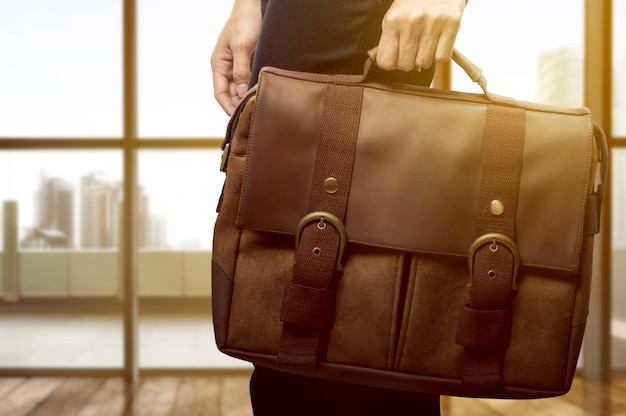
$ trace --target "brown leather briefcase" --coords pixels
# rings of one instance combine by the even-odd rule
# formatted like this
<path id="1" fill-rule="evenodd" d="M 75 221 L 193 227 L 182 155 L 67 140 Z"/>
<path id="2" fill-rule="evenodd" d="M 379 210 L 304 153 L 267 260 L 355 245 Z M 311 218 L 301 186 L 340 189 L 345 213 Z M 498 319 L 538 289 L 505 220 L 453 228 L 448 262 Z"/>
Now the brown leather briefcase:
<path id="1" fill-rule="evenodd" d="M 215 227 L 212 270 L 214 327 L 217 345 L 226 354 L 272 368 L 325 379 L 438 394 L 489 397 L 532 398 L 561 395 L 570 388 L 580 349 L 588 310 L 594 233 L 598 233 L 603 190 L 608 173 L 606 139 L 586 108 L 568 109 L 523 102 L 489 94 L 479 69 L 457 53 L 454 58 L 483 89 L 482 95 L 379 82 L 368 78 L 369 61 L 364 76 L 331 76 L 264 68 L 257 86 L 244 98 L 230 122 L 224 146 L 223 168 L 226 180 Z M 595 183 L 598 163 L 602 177 Z"/>

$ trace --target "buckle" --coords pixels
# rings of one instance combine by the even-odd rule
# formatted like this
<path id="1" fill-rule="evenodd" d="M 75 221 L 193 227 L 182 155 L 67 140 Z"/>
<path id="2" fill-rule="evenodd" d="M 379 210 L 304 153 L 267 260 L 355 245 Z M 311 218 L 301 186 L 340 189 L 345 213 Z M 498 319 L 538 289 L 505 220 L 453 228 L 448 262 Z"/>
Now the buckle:
<path id="1" fill-rule="evenodd" d="M 512 288 L 515 292 L 518 288 L 517 283 L 517 276 L 520 263 L 520 254 L 516 243 L 510 238 L 505 235 L 498 233 L 490 233 L 479 237 L 471 244 L 468 256 L 468 263 L 470 274 L 470 280 L 466 287 L 472 287 L 473 283 L 473 266 L 475 253 L 480 247 L 490 242 L 490 250 L 495 253 L 500 249 L 500 245 L 504 245 L 510 250 L 513 255 L 513 260 L 514 262 L 513 269 Z"/>
<path id="2" fill-rule="evenodd" d="M 222 172 L 226 172 L 226 168 L 227 162 L 230 152 L 230 143 L 227 143 L 224 148 L 223 151 L 221 158 L 220 167 L 220 171 Z"/>
<path id="3" fill-rule="evenodd" d="M 337 258 L 337 271 L 342 271 L 342 261 L 347 239 L 347 235 L 343 223 L 335 216 L 329 212 L 321 211 L 316 211 L 308 214 L 303 217 L 296 228 L 295 241 L 296 251 L 298 250 L 302 229 L 308 224 L 315 221 L 319 221 L 317 227 L 321 230 L 325 229 L 328 223 L 335 227 L 339 234 L 340 239 L 339 246 L 339 252 Z"/>

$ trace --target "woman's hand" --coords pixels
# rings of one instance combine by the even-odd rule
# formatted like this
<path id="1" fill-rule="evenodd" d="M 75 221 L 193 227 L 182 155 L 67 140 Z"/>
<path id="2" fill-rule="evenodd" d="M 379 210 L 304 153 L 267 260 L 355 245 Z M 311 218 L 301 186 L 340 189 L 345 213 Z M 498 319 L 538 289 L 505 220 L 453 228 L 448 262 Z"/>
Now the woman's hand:
<path id="1" fill-rule="evenodd" d="M 461 25 L 461 20 L 467 0 L 394 0 L 383 19 L 382 28 L 382 34 L 378 47 L 376 59 L 377 66 L 386 70 L 400 69 L 404 71 L 419 70 L 430 67 L 435 62 L 439 63 L 450 61 L 456 37 Z"/>
<path id="2" fill-rule="evenodd" d="M 221 32 L 211 57 L 211 63 L 215 98 L 228 115 L 232 115 L 241 98 L 247 92 L 250 79 L 250 73 L 251 63 L 257 43 L 261 26 L 261 8 L 259 0 L 236 0 L 230 15 Z"/>

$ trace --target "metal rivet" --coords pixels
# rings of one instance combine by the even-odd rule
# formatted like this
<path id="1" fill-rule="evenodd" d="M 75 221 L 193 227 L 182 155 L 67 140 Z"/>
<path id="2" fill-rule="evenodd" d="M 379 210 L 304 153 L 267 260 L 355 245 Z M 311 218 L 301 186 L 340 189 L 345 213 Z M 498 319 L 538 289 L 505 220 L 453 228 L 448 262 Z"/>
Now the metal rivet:
<path id="1" fill-rule="evenodd" d="M 327 193 L 332 194 L 336 193 L 339 189 L 339 187 L 337 179 L 333 177 L 330 177 L 325 180 L 324 184 L 324 188 Z"/>
<path id="2" fill-rule="evenodd" d="M 504 205 L 501 201 L 497 200 L 493 200 L 490 205 L 490 211 L 493 215 L 498 216 L 502 215 L 503 214 L 505 209 Z"/>
<path id="3" fill-rule="evenodd" d="M 495 270 L 489 270 L 488 272 L 488 276 L 492 278 L 496 278 L 496 274 L 497 275 Z"/>
<path id="4" fill-rule="evenodd" d="M 315 247 L 314 249 L 313 247 L 312 254 L 315 256 L 320 256 L 322 252 L 321 248 L 317 247 Z"/>

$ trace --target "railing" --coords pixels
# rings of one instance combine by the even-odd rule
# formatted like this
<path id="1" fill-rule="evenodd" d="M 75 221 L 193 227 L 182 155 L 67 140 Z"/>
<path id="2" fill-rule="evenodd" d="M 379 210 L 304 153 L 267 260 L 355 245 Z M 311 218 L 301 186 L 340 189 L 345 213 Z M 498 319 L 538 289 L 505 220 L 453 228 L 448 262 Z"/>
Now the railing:
<path id="1" fill-rule="evenodd" d="M 11 253 L 0 252 L 0 293 L 5 301 L 18 301 L 22 298 L 41 297 L 70 298 L 75 297 L 121 297 L 123 286 L 121 274 L 121 259 L 117 250 L 30 250 Z M 138 252 L 138 287 L 140 296 L 149 297 L 187 297 L 210 296 L 211 292 L 210 275 L 211 251 L 183 251 L 143 250 Z"/>

